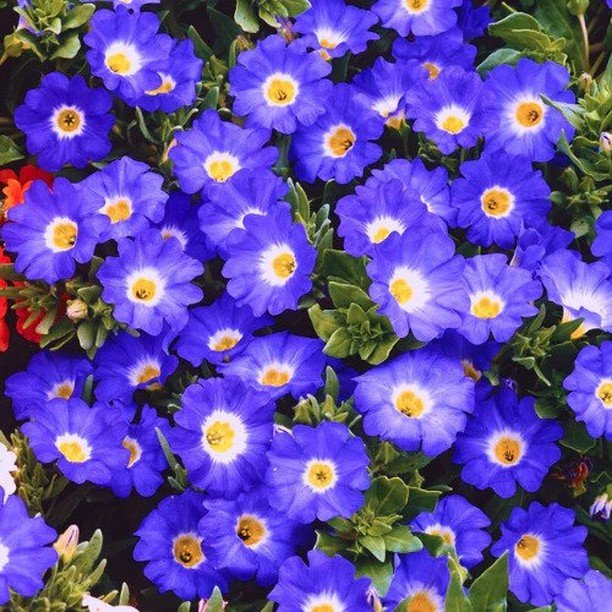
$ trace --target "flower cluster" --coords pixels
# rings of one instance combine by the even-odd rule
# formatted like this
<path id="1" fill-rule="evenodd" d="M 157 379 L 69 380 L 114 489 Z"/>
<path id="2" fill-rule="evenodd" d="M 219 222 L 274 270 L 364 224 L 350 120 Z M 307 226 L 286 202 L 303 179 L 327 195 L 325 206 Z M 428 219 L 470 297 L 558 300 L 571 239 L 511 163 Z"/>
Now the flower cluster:
<path id="1" fill-rule="evenodd" d="M 0 105 L 0 162 L 12 166 L 0 171 L 0 352 L 9 351 L 4 386 L 9 424 L 0 439 L 0 605 L 15 609 L 108 609 L 114 598 L 150 609 L 255 610 L 338 612 L 515 609 L 604 610 L 612 589 L 603 555 L 612 489 L 605 446 L 612 436 L 612 234 L 609 131 L 612 81 L 605 66 L 604 11 L 583 2 L 537 3 L 532 16 L 511 5 L 460 0 L 266 0 L 223 3 L 122 0 L 92 3 L 19 0 L 16 30 L 6 38 L 0 69 L 15 69 L 9 102 Z M 110 572 L 64 531 L 71 517 L 110 532 Z M 8 337 L 12 324 L 34 346 L 28 355 Z M 143 590 L 131 597 L 123 579 Z"/>

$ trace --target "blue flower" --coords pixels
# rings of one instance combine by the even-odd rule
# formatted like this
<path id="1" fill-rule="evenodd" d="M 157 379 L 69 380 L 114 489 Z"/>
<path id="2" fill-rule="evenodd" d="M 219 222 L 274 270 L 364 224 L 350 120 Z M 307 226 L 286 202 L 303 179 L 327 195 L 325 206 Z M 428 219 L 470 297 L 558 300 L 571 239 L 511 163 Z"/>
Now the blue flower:
<path id="1" fill-rule="evenodd" d="M 103 286 L 102 297 L 107 303 L 114 305 L 114 316 L 116 320 L 153 335 L 160 334 L 165 321 L 173 331 L 178 332 L 188 321 L 187 306 L 202 299 L 202 290 L 190 282 L 204 271 L 202 264 L 184 254 L 177 240 L 164 240 L 156 229 L 150 229 L 139 234 L 135 239 L 123 238 L 118 243 L 118 257 L 107 257 L 96 274 Z"/>
<path id="2" fill-rule="evenodd" d="M 612 598 L 612 581 L 603 574 L 596 570 L 590 569 L 581 580 L 574 578 L 569 578 L 565 581 L 559 594 L 557 594 L 554 600 L 555 607 L 558 612 L 574 612 L 578 610 L 592 611 L 605 610 Z"/>
<path id="3" fill-rule="evenodd" d="M 219 365 L 221 373 L 225 376 L 238 378 L 248 386 L 272 399 L 276 399 L 290 393 L 297 400 L 303 395 L 316 392 L 323 384 L 322 375 L 325 365 L 325 357 L 322 352 L 323 344 L 319 339 L 306 338 L 283 332 L 277 333 L 253 339 L 242 353 L 234 358 L 230 363 Z"/>
<path id="4" fill-rule="evenodd" d="M 450 154 L 459 147 L 473 147 L 480 137 L 488 133 L 497 126 L 498 119 L 490 109 L 491 100 L 489 92 L 476 72 L 466 71 L 456 66 L 449 66 L 439 76 L 425 87 L 409 90 L 406 95 L 407 109 L 407 117 L 416 119 L 412 128 L 418 132 L 424 132 L 427 137 L 434 141 L 442 153 Z"/>
<path id="5" fill-rule="evenodd" d="M 193 124 L 192 128 L 184 132 L 176 132 L 175 137 L 178 144 L 170 150 L 169 156 L 173 163 L 173 169 L 181 189 L 190 195 L 216 184 L 230 181 L 234 174 L 242 168 L 248 168 L 257 172 L 269 170 L 278 157 L 278 150 L 274 147 L 263 147 L 270 137 L 269 129 L 243 129 L 233 123 L 222 121 L 215 110 L 207 109 Z"/>
<path id="6" fill-rule="evenodd" d="M 459 178 L 454 181 L 451 188 L 452 205 L 458 209 L 457 226 L 467 229 L 467 237 L 472 243 L 487 247 L 494 243 L 503 248 L 511 248 L 524 228 L 539 227 L 546 223 L 546 217 L 551 207 L 549 199 L 550 190 L 540 171 L 534 171 L 530 162 L 523 157 L 510 155 L 502 151 L 491 154 L 486 152 L 479 160 L 465 162 L 459 167 L 463 178 Z"/>
<path id="7" fill-rule="evenodd" d="M 587 532 L 586 526 L 573 526 L 575 518 L 574 511 L 554 503 L 548 506 L 544 506 L 534 501 L 526 510 L 518 507 L 513 509 L 509 519 L 501 527 L 502 535 L 499 541 L 491 547 L 492 555 L 499 556 L 508 551 L 510 591 L 522 602 L 528 602 L 536 606 L 545 606 L 551 603 L 556 595 L 560 593 L 566 578 L 582 578 L 589 569 L 589 562 L 583 545 Z"/>
<path id="8" fill-rule="evenodd" d="M 75 272 L 76 264 L 90 261 L 100 236 L 107 228 L 109 221 L 97 212 L 99 200 L 89 198 L 84 188 L 74 185 L 64 178 L 55 178 L 52 192 L 42 180 L 36 180 L 26 192 L 23 204 L 11 208 L 7 214 L 8 222 L 1 227 L 0 235 L 8 251 L 16 252 L 15 269 L 30 279 L 38 279 L 51 283 L 71 277 Z"/>
<path id="9" fill-rule="evenodd" d="M 304 224 L 297 222 L 293 223 L 289 205 L 285 203 L 284 207 L 278 204 L 277 210 L 266 215 L 249 214 L 243 220 L 244 230 L 236 231 L 229 236 L 227 243 L 228 257 L 221 273 L 228 279 L 227 291 L 235 299 L 238 306 L 249 305 L 256 316 L 261 316 L 267 311 L 274 316 L 288 309 L 295 310 L 301 297 L 308 293 L 312 287 L 311 277 L 317 256 L 316 250 L 309 242 Z"/>
<path id="10" fill-rule="evenodd" d="M 267 466 L 265 455 L 272 436 L 274 404 L 260 394 L 253 393 L 237 380 L 213 378 L 199 381 L 187 388 L 181 398 L 181 410 L 174 415 L 176 425 L 170 435 L 171 448 L 182 458 L 191 484 L 205 490 L 210 496 L 233 498 L 239 493 L 256 485 L 262 480 Z"/>
<path id="11" fill-rule="evenodd" d="M 56 399 L 50 400 L 45 407 L 34 414 L 31 421 L 24 424 L 21 429 L 27 437 L 37 459 L 43 463 L 57 462 L 57 468 L 68 479 L 79 484 L 89 481 L 102 486 L 109 484 L 115 470 L 128 463 L 129 453 L 121 444 L 127 432 L 128 425 L 121 410 L 102 403 L 97 403 L 91 408 L 81 399 L 73 398 L 68 400 Z"/>
<path id="12" fill-rule="evenodd" d="M 226 578 L 207 561 L 202 550 L 205 534 L 200 534 L 197 525 L 206 512 L 203 505 L 204 495 L 187 489 L 184 493 L 165 498 L 142 522 L 135 534 L 139 539 L 134 549 L 133 557 L 136 561 L 147 562 L 143 572 L 157 587 L 163 593 L 172 590 L 179 598 L 187 600 L 209 597 L 216 585 L 224 592 L 227 587 Z"/>
<path id="13" fill-rule="evenodd" d="M 603 258 L 603 261 L 609 265 L 607 266 L 612 266 L 612 211 L 605 211 L 597 218 L 595 226 L 596 236 L 591 245 L 591 250 L 594 256 Z"/>
<path id="14" fill-rule="evenodd" d="M 174 372 L 178 365 L 178 359 L 167 351 L 170 339 L 168 332 L 155 337 L 145 334 L 135 337 L 121 330 L 114 338 L 108 339 L 95 355 L 94 362 L 95 395 L 99 400 L 110 401 L 116 400 L 126 403 L 131 402 L 134 392 L 139 389 L 153 390 L 161 388 L 166 379 Z"/>
<path id="15" fill-rule="evenodd" d="M 576 415 L 577 420 L 585 422 L 588 431 L 592 437 L 599 437 L 603 435 L 608 439 L 612 439 L 612 341 L 604 341 L 599 348 L 593 345 L 582 348 L 575 361 L 573 372 L 564 380 L 563 387 L 568 391 L 567 402 Z"/>
<path id="16" fill-rule="evenodd" d="M 255 578 L 261 586 L 270 586 L 277 581 L 279 568 L 286 559 L 294 554 L 297 546 L 303 542 L 305 533 L 303 527 L 269 505 L 267 488 L 262 486 L 240 495 L 236 500 L 209 499 L 203 503 L 208 512 L 199 523 L 199 531 L 207 536 L 204 545 L 204 554 L 215 567 L 227 573 L 231 578 L 245 581 Z"/>
<path id="17" fill-rule="evenodd" d="M 354 396 L 356 409 L 364 415 L 363 425 L 365 433 L 394 443 L 404 451 L 422 450 L 427 456 L 436 456 L 450 447 L 466 422 L 466 414 L 474 410 L 474 383 L 465 375 L 462 365 L 456 360 L 451 359 L 436 350 L 426 348 L 420 350 L 407 352 L 381 365 L 372 368 L 367 372 L 356 378 L 357 386 Z"/>
<path id="18" fill-rule="evenodd" d="M 362 71 L 355 76 L 352 83 L 356 95 L 362 96 L 372 110 L 378 114 L 382 123 L 397 128 L 405 117 L 405 93 L 411 87 L 418 86 L 417 83 L 425 78 L 423 73 L 419 68 L 416 62 L 403 62 L 391 63 L 382 58 L 378 58 L 372 67 Z"/>
<path id="19" fill-rule="evenodd" d="M 373 281 L 369 291 L 370 296 L 379 306 L 379 311 L 388 317 L 396 334 L 405 338 L 411 330 L 417 340 L 428 341 L 440 335 L 445 329 L 460 327 L 463 314 L 469 306 L 469 301 L 461 280 L 464 267 L 464 258 L 455 255 L 454 241 L 445 233 L 439 230 L 433 231 L 427 228 L 414 228 L 414 230 L 401 236 L 394 234 L 376 247 L 372 260 L 367 267 L 368 274 Z"/>
<path id="20" fill-rule="evenodd" d="M 432 36 L 418 36 L 412 41 L 399 37 L 394 41 L 392 51 L 393 57 L 403 62 L 415 60 L 424 68 L 429 79 L 434 81 L 448 66 L 458 66 L 466 70 L 472 69 L 477 50 L 474 46 L 465 44 L 462 33 L 457 27 L 445 32 Z"/>
<path id="21" fill-rule="evenodd" d="M 429 212 L 415 191 L 405 187 L 398 179 L 391 179 L 386 182 L 379 181 L 367 182 L 365 186 L 356 186 L 355 195 L 346 195 L 337 202 L 335 211 L 340 219 L 338 235 L 344 238 L 344 250 L 357 257 L 373 254 L 376 245 L 382 243 L 394 232 L 402 235 L 406 232 L 428 228 L 431 231 L 446 230 L 446 226 L 440 219 Z"/>
<path id="22" fill-rule="evenodd" d="M 197 217 L 197 207 L 192 204 L 192 197 L 180 191 L 175 191 L 168 197 L 164 218 L 155 226 L 165 240 L 175 238 L 186 255 L 196 260 L 203 262 L 212 259 L 215 253 L 207 238 L 200 229 Z"/>
<path id="23" fill-rule="evenodd" d="M 524 318 L 536 315 L 539 310 L 532 304 L 542 293 L 542 287 L 539 281 L 532 279 L 531 273 L 520 268 L 509 266 L 505 255 L 501 254 L 476 255 L 466 261 L 464 276 L 470 302 L 462 326 L 457 330 L 473 344 L 483 344 L 491 333 L 497 342 L 506 342 L 522 324 Z"/>
<path id="24" fill-rule="evenodd" d="M 298 16 L 293 27 L 294 31 L 303 34 L 303 40 L 308 48 L 317 50 L 325 60 L 343 56 L 349 51 L 355 55 L 365 51 L 369 41 L 376 40 L 380 37 L 369 29 L 378 22 L 378 18 L 372 12 L 348 5 L 342 0 L 310 0 L 311 7 Z"/>
<path id="25" fill-rule="evenodd" d="M 444 167 L 438 167 L 428 170 L 421 159 L 415 158 L 414 160 L 396 159 L 385 165 L 383 169 L 373 169 L 371 178 L 367 182 L 368 186 L 375 182 L 385 182 L 392 179 L 399 179 L 406 189 L 414 190 L 430 212 L 442 218 L 448 223 L 452 223 L 456 217 L 457 212 L 450 204 L 450 196 L 448 184 L 448 174 Z"/>
<path id="26" fill-rule="evenodd" d="M 400 36 L 407 36 L 410 32 L 417 36 L 438 34 L 452 28 L 457 23 L 457 15 L 452 8 L 460 5 L 462 0 L 379 0 L 372 6 L 372 11 L 379 16 L 384 27 L 396 30 Z"/>
<path id="27" fill-rule="evenodd" d="M 29 153 L 37 155 L 37 164 L 45 170 L 56 171 L 69 164 L 82 169 L 93 161 L 98 161 L 106 157 L 111 149 L 109 133 L 115 122 L 115 117 L 111 114 L 112 98 L 104 89 L 88 87 L 82 76 L 76 76 L 70 79 L 57 71 L 44 76 L 37 88 L 30 89 L 26 95 L 24 103 L 15 109 L 14 116 L 15 125 L 26 134 L 26 145 Z"/>
<path id="28" fill-rule="evenodd" d="M 486 514 L 459 495 L 451 495 L 441 498 L 434 512 L 423 512 L 410 522 L 411 530 L 441 537 L 446 545 L 454 547 L 460 561 L 465 567 L 470 568 L 481 562 L 483 558 L 482 551 L 491 543 L 491 536 L 484 530 L 490 526 L 490 521 Z"/>
<path id="29" fill-rule="evenodd" d="M 570 231 L 545 223 L 536 228 L 531 228 L 522 230 L 518 237 L 517 242 L 510 265 L 517 266 L 536 273 L 539 269 L 544 258 L 548 255 L 560 250 L 565 250 L 574 239 L 574 234 Z"/>
<path id="30" fill-rule="evenodd" d="M 149 221 L 158 222 L 163 216 L 165 203 L 169 196 L 162 189 L 163 177 L 151 171 L 150 165 L 124 156 L 86 178 L 81 184 L 96 195 L 98 200 L 103 199 L 103 206 L 97 211 L 109 218 L 110 224 L 107 230 L 102 236 L 102 240 L 115 239 L 135 235 L 149 227 Z"/>
<path id="31" fill-rule="evenodd" d="M 10 495 L 4 503 L 0 498 L 0 605 L 8 604 L 11 597 L 10 589 L 22 596 L 29 597 L 34 595 L 43 588 L 43 575 L 57 561 L 58 555 L 50 545 L 57 536 L 56 531 L 47 525 L 41 516 L 31 518 L 23 501 L 16 495 Z"/>
<path id="32" fill-rule="evenodd" d="M 284 562 L 280 569 L 278 582 L 267 598 L 279 604 L 276 612 L 294 612 L 298 610 L 344 610 L 352 612 L 371 612 L 372 607 L 368 600 L 368 595 L 371 583 L 369 578 L 365 577 L 356 578 L 354 564 L 339 555 L 329 557 L 324 553 L 317 550 L 308 551 L 308 565 L 299 557 L 291 557 Z"/>
<path id="33" fill-rule="evenodd" d="M 456 10 L 458 17 L 457 24 L 461 31 L 465 40 L 467 41 L 483 35 L 486 31 L 491 19 L 490 10 L 488 6 L 475 6 L 473 0 L 462 0 L 462 3 Z"/>
<path id="34" fill-rule="evenodd" d="M 246 169 L 238 171 L 228 184 L 216 189 L 210 189 L 207 194 L 207 199 L 198 211 L 201 230 L 218 250 L 223 259 L 228 257 L 227 239 L 232 230 L 244 229 L 244 219 L 248 214 L 264 215 L 277 210 L 288 190 L 286 183 L 272 172 L 265 170 L 252 171 Z"/>
<path id="35" fill-rule="evenodd" d="M 128 104 L 135 105 L 137 100 L 148 90 L 153 90 L 159 86 L 160 82 L 158 71 L 164 68 L 173 44 L 172 38 L 165 34 L 158 34 L 160 23 L 156 14 L 149 12 L 129 12 L 125 7 L 118 7 L 115 11 L 105 10 L 97 10 L 91 20 L 91 27 L 83 40 L 89 48 L 86 55 L 92 74 L 101 78 L 106 88 L 116 93 Z"/>
<path id="36" fill-rule="evenodd" d="M 326 104 L 332 90 L 332 82 L 323 78 L 331 72 L 331 66 L 316 53 L 308 53 L 303 42 L 298 40 L 287 45 L 281 36 L 271 35 L 258 42 L 254 49 L 242 52 L 237 59 L 237 65 L 229 72 L 230 93 L 234 98 L 233 110 L 235 114 L 246 117 L 246 126 L 251 127 L 261 127 L 275 130 L 287 134 L 294 133 L 298 125 L 309 126 L 326 110 Z"/>
<path id="37" fill-rule="evenodd" d="M 193 43 L 189 38 L 176 43 L 170 51 L 165 63 L 157 68 L 158 79 L 157 86 L 145 91 L 134 104 L 148 111 L 160 110 L 169 113 L 174 112 L 183 107 L 193 104 L 196 98 L 196 86 L 201 78 L 203 61 L 195 56 Z"/>
<path id="38" fill-rule="evenodd" d="M 549 300 L 563 307 L 563 321 L 571 321 L 582 317 L 583 321 L 579 328 L 572 333 L 572 340 L 593 329 L 600 329 L 612 333 L 612 270 L 603 262 L 586 263 L 581 260 L 577 252 L 569 250 L 558 250 L 543 260 L 539 273 Z"/>
<path id="39" fill-rule="evenodd" d="M 481 489 L 491 487 L 500 497 L 509 498 L 515 493 L 517 483 L 530 493 L 539 489 L 549 469 L 562 455 L 556 443 L 564 435 L 561 426 L 553 420 L 539 418 L 535 411 L 535 400 L 531 397 L 519 398 L 513 390 L 504 387 L 493 393 L 488 385 L 478 386 L 476 406 L 473 415 L 469 417 L 465 431 L 458 436 L 453 461 L 464 466 L 461 477 L 464 481 Z"/>
<path id="40" fill-rule="evenodd" d="M 314 182 L 317 177 L 326 181 L 332 179 L 339 183 L 344 184 L 362 175 L 366 167 L 378 160 L 382 152 L 381 148 L 371 141 L 378 139 L 384 130 L 379 117 L 360 96 L 356 96 L 352 88 L 343 82 L 335 86 L 328 101 L 327 112 L 318 118 L 314 125 L 299 128 L 294 135 L 289 153 L 290 158 L 295 164 L 295 173 L 300 180 Z"/>
<path id="41" fill-rule="evenodd" d="M 488 134 L 486 140 L 488 152 L 503 149 L 512 154 L 525 156 L 531 161 L 548 161 L 554 156 L 555 146 L 563 130 L 568 141 L 573 137 L 574 129 L 558 110 L 544 103 L 540 96 L 544 95 L 556 102 L 572 104 L 575 100 L 574 94 L 567 90 L 570 78 L 567 68 L 550 61 L 540 64 L 522 57 L 515 67 L 508 65 L 497 66 L 489 73 L 486 83 L 487 88 L 492 92 L 493 113 L 499 118 L 498 128 Z"/>
<path id="42" fill-rule="evenodd" d="M 444 601 L 450 578 L 446 560 L 444 556 L 436 558 L 432 557 L 427 550 L 396 556 L 394 575 L 384 601 L 390 610 L 395 610 L 397 606 L 408 599 L 406 610 L 417 611 L 423 610 L 434 611 L 441 611 L 445 609 Z"/>
<path id="43" fill-rule="evenodd" d="M 115 471 L 109 484 L 114 494 L 119 497 L 127 497 L 134 487 L 140 496 L 151 497 L 163 483 L 162 472 L 167 468 L 168 464 L 157 436 L 156 429 L 160 430 L 167 438 L 170 427 L 166 419 L 158 417 L 155 410 L 145 405 L 142 409 L 140 422 L 136 424 L 130 424 L 126 435 L 121 442 L 122 446 L 129 451 L 129 457 L 123 466 Z"/>
<path id="44" fill-rule="evenodd" d="M 353 436 L 345 424 L 323 421 L 315 428 L 303 425 L 295 425 L 291 431 L 280 430 L 275 433 L 268 455 L 269 465 L 266 476 L 270 505 L 291 519 L 303 523 L 310 523 L 317 519 L 326 521 L 338 516 L 348 518 L 362 506 L 364 501 L 363 493 L 369 486 L 370 481 L 368 471 L 369 460 L 364 443 L 359 437 Z"/>
<path id="45" fill-rule="evenodd" d="M 144 6 L 150 4 L 159 4 L 161 0 L 112 0 L 114 8 L 122 6 L 132 11 L 137 11 Z M 95 1 L 101 1 L 97 0 Z"/>
<path id="46" fill-rule="evenodd" d="M 248 306 L 241 307 L 237 306 L 235 301 L 229 294 L 225 293 L 210 305 L 193 309 L 189 312 L 189 320 L 187 324 L 179 334 L 175 347 L 177 353 L 196 367 L 200 366 L 205 359 L 212 364 L 227 363 L 242 352 L 252 339 L 254 331 L 273 324 L 273 320 L 269 316 L 255 317 Z"/>
<path id="47" fill-rule="evenodd" d="M 92 371 L 91 363 L 87 359 L 58 352 L 42 351 L 37 353 L 31 358 L 25 371 L 14 374 L 6 379 L 4 392 L 6 396 L 11 398 L 15 416 L 18 421 L 30 417 L 33 411 L 44 409 L 48 401 L 57 398 L 68 399 L 74 397 L 80 397 L 85 380 Z"/>

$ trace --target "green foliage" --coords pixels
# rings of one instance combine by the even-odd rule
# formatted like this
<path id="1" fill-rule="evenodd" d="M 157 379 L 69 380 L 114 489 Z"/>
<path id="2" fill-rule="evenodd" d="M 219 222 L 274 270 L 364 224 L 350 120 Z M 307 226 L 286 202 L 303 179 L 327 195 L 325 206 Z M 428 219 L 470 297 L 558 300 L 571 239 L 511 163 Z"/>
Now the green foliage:
<path id="1" fill-rule="evenodd" d="M 237 0 L 234 16 L 235 21 L 246 33 L 257 33 L 260 28 L 260 20 L 272 27 L 277 28 L 280 26 L 277 16 L 283 19 L 296 16 L 303 12 L 311 6 L 309 0 Z"/>

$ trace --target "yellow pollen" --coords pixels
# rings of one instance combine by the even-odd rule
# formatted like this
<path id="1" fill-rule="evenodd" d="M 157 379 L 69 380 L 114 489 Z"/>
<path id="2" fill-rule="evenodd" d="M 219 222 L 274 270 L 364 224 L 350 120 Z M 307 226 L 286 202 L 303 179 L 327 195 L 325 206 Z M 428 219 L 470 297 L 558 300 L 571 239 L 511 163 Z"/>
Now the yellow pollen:
<path id="1" fill-rule="evenodd" d="M 147 90 L 145 93 L 148 95 L 153 95 L 166 94 L 170 92 L 175 88 L 175 84 L 170 80 L 162 79 L 162 83 L 156 88 L 152 90 Z"/>
<path id="2" fill-rule="evenodd" d="M 421 12 L 427 9 L 428 4 L 428 0 L 405 0 L 405 5 L 409 12 Z"/>
<path id="3" fill-rule="evenodd" d="M 598 387 L 596 391 L 597 398 L 599 398 L 606 408 L 612 407 L 612 382 L 608 381 L 603 381 Z"/>
<path id="4" fill-rule="evenodd" d="M 76 243 L 78 231 L 75 223 L 69 222 L 62 223 L 59 223 L 53 228 L 52 239 L 53 244 L 59 249 L 64 251 L 72 249 Z"/>
<path id="5" fill-rule="evenodd" d="M 119 52 L 109 56 L 106 60 L 106 64 L 111 71 L 117 74 L 122 75 L 128 74 L 131 68 L 131 63 L 128 57 L 123 53 Z"/>
<path id="6" fill-rule="evenodd" d="M 405 390 L 399 394 L 395 401 L 395 406 L 397 410 L 406 416 L 412 418 L 419 418 L 424 413 L 425 405 L 421 398 L 411 390 Z"/>
<path id="7" fill-rule="evenodd" d="M 334 607 L 330 604 L 324 603 L 326 604 L 316 605 L 310 608 L 310 612 L 335 612 Z"/>
<path id="8" fill-rule="evenodd" d="M 465 128 L 465 124 L 463 120 L 459 117 L 453 115 L 449 115 L 449 116 L 445 118 L 441 126 L 442 129 L 448 133 L 455 135 L 461 132 Z"/>
<path id="9" fill-rule="evenodd" d="M 536 537 L 529 535 L 523 535 L 515 546 L 515 552 L 522 560 L 531 560 L 537 555 L 540 549 L 540 541 Z"/>
<path id="10" fill-rule="evenodd" d="M 389 288 L 390 292 L 399 304 L 404 304 L 410 300 L 413 295 L 413 291 L 411 286 L 404 279 L 400 278 L 392 282 Z"/>
<path id="11" fill-rule="evenodd" d="M 54 397 L 58 398 L 67 399 L 71 398 L 74 390 L 73 384 L 69 382 L 64 382 L 59 385 L 54 391 Z"/>
<path id="12" fill-rule="evenodd" d="M 411 598 L 406 607 L 406 612 L 437 612 L 438 608 L 427 593 L 423 591 L 417 591 Z"/>
<path id="13" fill-rule="evenodd" d="M 380 243 L 386 239 L 390 234 L 391 232 L 389 228 L 385 227 L 382 227 L 377 230 L 372 239 L 372 242 L 376 244 Z"/>
<path id="14" fill-rule="evenodd" d="M 424 62 L 423 67 L 428 71 L 429 75 L 429 80 L 435 80 L 439 75 L 441 70 L 440 69 L 437 65 L 431 62 Z"/>
<path id="15" fill-rule="evenodd" d="M 486 215 L 495 217 L 503 215 L 508 212 L 511 207 L 511 198 L 510 194 L 507 190 L 491 188 L 486 190 L 481 197 L 481 206 Z"/>
<path id="16" fill-rule="evenodd" d="M 320 46 L 325 48 L 328 49 L 335 49 L 337 45 L 337 43 L 328 40 L 324 38 L 319 41 Z"/>
<path id="17" fill-rule="evenodd" d="M 259 543 L 266 536 L 266 530 L 263 524 L 253 516 L 247 515 L 243 515 L 239 520 L 236 528 L 236 532 L 238 536 L 243 542 L 245 546 L 251 547 Z"/>
<path id="18" fill-rule="evenodd" d="M 428 531 L 429 534 L 442 538 L 445 544 L 449 545 L 453 545 L 454 541 L 453 533 L 450 530 L 438 528 L 435 528 Z"/>
<path id="19" fill-rule="evenodd" d="M 474 364 L 465 359 L 461 361 L 463 368 L 465 376 L 466 376 L 472 379 L 477 382 L 481 379 L 482 373 L 475 368 Z"/>
<path id="20" fill-rule="evenodd" d="M 284 385 L 288 383 L 290 379 L 290 376 L 288 372 L 280 370 L 273 368 L 269 368 L 264 374 L 261 379 L 261 384 L 268 386 L 279 387 Z"/>
<path id="21" fill-rule="evenodd" d="M 531 128 L 536 126 L 542 121 L 543 115 L 543 108 L 539 103 L 533 102 L 524 102 L 520 103 L 516 111 L 516 120 L 524 127 Z"/>
<path id="22" fill-rule="evenodd" d="M 520 461 L 522 453 L 522 447 L 520 441 L 515 438 L 504 436 L 499 439 L 494 448 L 494 453 L 499 462 L 505 465 L 509 466 L 517 464 Z"/>
<path id="23" fill-rule="evenodd" d="M 213 350 L 218 352 L 227 351 L 231 349 L 236 346 L 240 339 L 227 335 L 220 338 L 213 346 Z"/>
<path id="24" fill-rule="evenodd" d="M 294 84 L 289 79 L 276 78 L 272 79 L 267 88 L 266 93 L 267 98 L 270 103 L 276 106 L 286 106 L 291 104 L 295 101 L 296 93 Z"/>
<path id="25" fill-rule="evenodd" d="M 471 306 L 471 313 L 475 316 L 481 319 L 492 319 L 498 316 L 502 309 L 501 303 L 486 296 L 484 296 Z"/>
<path id="26" fill-rule="evenodd" d="M 400 112 L 390 117 L 386 120 L 385 125 L 392 129 L 399 130 L 402 126 L 405 119 L 405 114 L 402 110 Z"/>
<path id="27" fill-rule="evenodd" d="M 328 464 L 320 462 L 315 462 L 309 467 L 307 475 L 308 482 L 315 488 L 320 489 L 325 489 L 331 486 L 336 478 L 333 469 Z"/>
<path id="28" fill-rule="evenodd" d="M 145 302 L 151 301 L 155 296 L 157 291 L 157 287 L 156 283 L 148 279 L 142 278 L 138 278 L 133 284 L 131 288 L 132 294 L 134 298 L 140 301 Z"/>
<path id="29" fill-rule="evenodd" d="M 71 109 L 64 109 L 59 112 L 57 119 L 57 125 L 61 131 L 70 133 L 76 131 L 80 127 L 81 123 L 81 119 L 78 113 Z"/>
<path id="30" fill-rule="evenodd" d="M 234 444 L 235 433 L 230 423 L 222 421 L 215 421 L 206 429 L 206 439 L 207 441 L 214 451 L 222 453 L 228 451 L 233 448 Z"/>
<path id="31" fill-rule="evenodd" d="M 88 460 L 88 455 L 82 445 L 77 441 L 72 440 L 68 441 L 59 442 L 58 449 L 67 460 L 73 463 L 82 463 Z"/>
<path id="32" fill-rule="evenodd" d="M 200 541 L 195 537 L 191 535 L 184 535 L 176 539 L 173 546 L 173 552 L 175 560 L 186 568 L 192 568 L 200 564 L 203 559 L 203 555 Z"/>
<path id="33" fill-rule="evenodd" d="M 128 450 L 130 455 L 127 466 L 129 468 L 133 466 L 140 458 L 141 454 L 141 450 L 139 446 L 136 441 L 129 438 L 125 438 L 122 442 L 122 446 Z"/>
<path id="34" fill-rule="evenodd" d="M 355 134 L 348 128 L 339 126 L 329 138 L 328 143 L 329 147 L 335 156 L 342 157 L 346 155 L 348 151 L 352 148 L 356 140 Z"/>
<path id="35" fill-rule="evenodd" d="M 130 201 L 126 199 L 121 199 L 104 208 L 104 212 L 113 224 L 130 218 L 132 213 Z"/>
<path id="36" fill-rule="evenodd" d="M 275 274 L 279 277 L 285 279 L 291 277 L 296 267 L 296 262 L 294 256 L 290 253 L 282 253 L 277 255 L 272 262 L 272 267 Z"/>
<path id="37" fill-rule="evenodd" d="M 140 371 L 138 374 L 137 379 L 138 384 L 142 384 L 146 383 L 155 378 L 159 377 L 161 373 L 160 369 L 157 365 L 153 364 L 146 364 Z"/>
<path id="38" fill-rule="evenodd" d="M 208 168 L 208 174 L 215 182 L 225 182 L 236 172 L 232 162 L 224 159 L 219 160 L 215 160 L 211 162 Z"/>

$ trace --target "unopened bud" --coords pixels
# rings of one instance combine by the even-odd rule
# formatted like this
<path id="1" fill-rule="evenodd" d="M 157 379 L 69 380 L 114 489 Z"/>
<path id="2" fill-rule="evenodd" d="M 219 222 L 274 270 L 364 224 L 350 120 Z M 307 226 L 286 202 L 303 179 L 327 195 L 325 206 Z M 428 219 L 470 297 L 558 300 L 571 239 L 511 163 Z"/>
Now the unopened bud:
<path id="1" fill-rule="evenodd" d="M 596 518 L 600 518 L 606 521 L 609 519 L 612 512 L 612 499 L 609 497 L 607 491 L 596 497 L 590 508 L 589 512 L 592 517 Z"/>
<path id="2" fill-rule="evenodd" d="M 383 612 L 383 606 L 378 592 L 375 587 L 371 587 L 367 592 L 366 597 L 367 595 L 367 600 L 373 611 L 374 612 Z"/>
<path id="3" fill-rule="evenodd" d="M 575 16 L 581 16 L 585 14 L 589 6 L 589 0 L 568 0 L 567 5 L 568 11 Z"/>
<path id="4" fill-rule="evenodd" d="M 75 299 L 70 302 L 67 306 L 66 312 L 66 316 L 72 321 L 77 321 L 86 318 L 88 310 L 88 307 L 86 303 L 79 299 Z"/>
<path id="5" fill-rule="evenodd" d="M 210 604 L 208 603 L 212 600 L 206 599 L 202 599 L 199 601 L 198 608 L 198 612 L 208 612 L 210 608 Z M 224 610 L 226 609 L 228 603 L 224 599 L 221 604 L 221 609 Z"/>
<path id="6" fill-rule="evenodd" d="M 73 557 L 76 551 L 79 539 L 79 529 L 77 525 L 70 525 L 59 537 L 53 546 L 64 563 L 68 563 Z"/>
<path id="7" fill-rule="evenodd" d="M 610 153 L 612 150 L 612 134 L 608 132 L 602 132 L 600 136 L 599 143 L 599 147 L 601 152 Z"/>
<path id="8" fill-rule="evenodd" d="M 591 74 L 585 72 L 580 75 L 578 81 L 581 89 L 586 92 L 590 92 L 593 82 L 593 78 Z"/>

